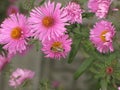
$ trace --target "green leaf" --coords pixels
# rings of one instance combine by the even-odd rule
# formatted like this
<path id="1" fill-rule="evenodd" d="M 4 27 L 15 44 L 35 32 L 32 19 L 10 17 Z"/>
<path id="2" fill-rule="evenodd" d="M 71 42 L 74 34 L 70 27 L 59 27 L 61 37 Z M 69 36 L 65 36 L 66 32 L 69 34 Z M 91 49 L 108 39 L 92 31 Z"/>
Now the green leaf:
<path id="1" fill-rule="evenodd" d="M 76 71 L 74 75 L 74 79 L 78 79 L 80 76 L 81 75 L 89 68 L 94 61 L 96 59 L 90 58 L 89 58 L 85 60 L 81 65 L 77 71 Z"/>
<path id="2" fill-rule="evenodd" d="M 86 13 L 82 13 L 82 18 L 89 18 L 94 16 L 94 13 L 88 12 L 84 12 Z"/>
<path id="3" fill-rule="evenodd" d="M 34 4 L 35 0 L 24 0 L 22 4 L 23 4 L 22 7 L 26 10 L 30 11 L 34 6 Z"/>
<path id="4" fill-rule="evenodd" d="M 74 58 L 76 55 L 79 49 L 81 40 L 80 39 L 76 39 L 72 45 L 71 48 L 72 46 L 71 51 L 68 57 L 68 63 L 72 63 L 74 59 Z"/>

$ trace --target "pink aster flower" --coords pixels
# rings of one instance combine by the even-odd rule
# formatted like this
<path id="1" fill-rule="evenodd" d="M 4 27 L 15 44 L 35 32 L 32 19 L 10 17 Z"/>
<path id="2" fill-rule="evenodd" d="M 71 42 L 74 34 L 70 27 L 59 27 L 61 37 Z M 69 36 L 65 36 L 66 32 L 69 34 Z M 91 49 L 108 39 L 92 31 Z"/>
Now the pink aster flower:
<path id="1" fill-rule="evenodd" d="M 11 61 L 12 55 L 10 54 L 9 53 L 7 57 L 5 56 L 0 55 L 0 73 L 6 65 Z"/>
<path id="2" fill-rule="evenodd" d="M 72 24 L 76 22 L 78 23 L 82 23 L 82 15 L 83 11 L 78 3 L 74 2 L 69 2 L 69 3 L 64 9 L 64 13 L 67 13 L 67 17 L 70 23 Z"/>
<path id="3" fill-rule="evenodd" d="M 50 40 L 45 40 L 45 42 L 43 42 L 43 45 L 42 50 L 46 55 L 46 57 L 54 58 L 57 59 L 61 59 L 59 58 L 64 57 L 65 58 L 67 54 L 68 54 L 71 49 L 72 40 L 67 36 L 69 35 L 64 35 Z"/>
<path id="4" fill-rule="evenodd" d="M 45 39 L 49 39 L 58 37 L 62 35 L 63 35 L 66 30 L 65 25 L 67 25 L 67 18 L 65 17 L 66 15 L 67 14 L 63 13 L 63 9 L 61 8 L 61 4 L 59 3 L 55 4 L 53 1 L 51 4 L 50 0 L 47 2 L 49 3 L 45 3 L 45 5 L 36 8 L 31 11 L 29 20 L 31 29 L 31 33 L 32 32 L 34 37 L 39 39 L 40 40 L 44 41 Z"/>
<path id="5" fill-rule="evenodd" d="M 88 7 L 90 10 L 90 11 L 95 13 L 98 18 L 105 18 L 108 13 L 109 9 L 110 6 L 112 1 L 110 0 L 89 0 L 88 3 Z"/>
<path id="6" fill-rule="evenodd" d="M 120 90 L 120 87 L 118 87 L 118 90 Z"/>
<path id="7" fill-rule="evenodd" d="M 27 41 L 30 36 L 31 36 L 30 31 L 28 24 L 27 19 L 24 15 L 20 14 L 16 13 L 18 14 L 13 14 L 8 17 L 10 18 L 6 18 L 1 25 L 1 29 L 0 30 L 1 30 L 0 37 L 0 44 L 4 44 L 3 48 L 9 51 L 10 55 L 11 53 L 16 54 L 16 52 L 22 53 L 22 51 L 26 50 Z"/>
<path id="8" fill-rule="evenodd" d="M 10 14 L 17 14 L 19 11 L 18 7 L 17 7 L 13 5 L 12 5 L 8 7 L 7 12 L 8 17 Z"/>
<path id="9" fill-rule="evenodd" d="M 15 88 L 23 84 L 26 80 L 30 80 L 34 77 L 35 73 L 34 72 L 30 70 L 17 68 L 16 71 L 14 71 L 10 77 L 9 84 L 11 86 Z"/>
<path id="10" fill-rule="evenodd" d="M 110 52 L 113 52 L 114 50 L 112 44 L 112 40 L 115 34 L 115 29 L 111 22 L 105 21 L 104 20 L 97 22 L 94 26 L 92 30 L 91 28 L 90 35 L 90 39 L 91 41 L 95 46 L 100 53 L 107 53 L 110 49 Z"/>

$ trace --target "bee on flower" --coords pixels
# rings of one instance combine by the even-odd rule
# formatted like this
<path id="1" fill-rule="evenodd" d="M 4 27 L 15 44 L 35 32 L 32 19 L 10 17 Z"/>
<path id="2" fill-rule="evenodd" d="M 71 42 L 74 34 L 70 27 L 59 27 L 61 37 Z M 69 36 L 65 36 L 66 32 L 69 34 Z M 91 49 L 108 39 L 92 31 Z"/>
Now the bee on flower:
<path id="1" fill-rule="evenodd" d="M 60 59 L 61 57 L 65 58 L 67 54 L 68 54 L 71 49 L 72 40 L 70 39 L 68 35 L 65 35 L 58 37 L 54 39 L 44 41 L 42 44 L 43 45 L 42 50 L 46 55 L 46 57 L 52 58 L 55 59 Z"/>

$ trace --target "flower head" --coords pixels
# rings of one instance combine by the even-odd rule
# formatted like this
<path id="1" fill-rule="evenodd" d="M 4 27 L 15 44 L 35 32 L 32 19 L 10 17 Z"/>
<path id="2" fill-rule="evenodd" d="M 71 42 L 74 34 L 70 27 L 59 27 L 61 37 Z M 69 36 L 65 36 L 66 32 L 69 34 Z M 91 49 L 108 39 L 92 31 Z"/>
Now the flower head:
<path id="1" fill-rule="evenodd" d="M 64 9 L 64 13 L 67 13 L 67 17 L 70 23 L 72 23 L 72 24 L 76 22 L 78 23 L 82 23 L 82 15 L 83 11 L 80 6 L 80 5 L 75 2 L 69 2 L 69 3 Z"/>
<path id="2" fill-rule="evenodd" d="M 4 56 L 0 55 L 0 73 L 6 65 L 11 61 L 12 55 L 10 54 L 6 55 L 8 56 Z"/>
<path id="3" fill-rule="evenodd" d="M 34 72 L 30 70 L 17 68 L 16 71 L 14 71 L 10 77 L 9 84 L 11 86 L 16 88 L 17 87 L 23 84 L 26 80 L 30 80 L 34 77 L 35 73 Z"/>
<path id="4" fill-rule="evenodd" d="M 54 39 L 48 40 L 47 39 L 44 43 L 43 41 L 43 46 L 42 50 L 46 55 L 46 57 L 54 58 L 57 59 L 61 59 L 59 58 L 64 57 L 65 59 L 65 57 L 71 49 L 72 40 L 70 39 L 69 39 L 68 35 L 64 35 L 59 37 L 58 37 Z"/>
<path id="5" fill-rule="evenodd" d="M 45 39 L 49 39 L 59 37 L 61 35 L 63 35 L 66 30 L 65 25 L 67 25 L 67 18 L 64 16 L 67 14 L 63 13 L 63 9 L 61 8 L 61 4 L 59 3 L 56 4 L 56 6 L 54 2 L 51 3 L 50 0 L 49 0 L 47 4 L 46 2 L 44 6 L 38 7 L 32 10 L 30 14 L 29 23 L 30 21 L 31 32 L 32 32 L 34 37 L 39 39 L 40 40 L 44 41 Z"/>
<path id="6" fill-rule="evenodd" d="M 90 39 L 95 46 L 99 52 L 104 53 L 108 52 L 110 49 L 110 52 L 113 52 L 114 50 L 112 44 L 112 40 L 115 34 L 115 29 L 111 22 L 105 21 L 104 20 L 97 22 L 96 25 L 95 24 L 93 29 L 91 29 L 90 34 Z"/>
<path id="7" fill-rule="evenodd" d="M 110 66 L 106 68 L 106 72 L 108 75 L 113 73 L 114 72 L 113 67 Z"/>
<path id="8" fill-rule="evenodd" d="M 88 3 L 88 7 L 90 10 L 90 11 L 95 13 L 98 18 L 105 18 L 108 13 L 109 9 L 110 6 L 112 1 L 110 0 L 89 0 Z"/>
<path id="9" fill-rule="evenodd" d="M 13 5 L 12 5 L 8 7 L 7 12 L 8 17 L 10 14 L 17 14 L 19 11 L 18 7 L 17 7 Z"/>
<path id="10" fill-rule="evenodd" d="M 0 42 L 0 44 L 4 44 L 3 48 L 9 51 L 10 55 L 11 53 L 16 54 L 16 52 L 22 53 L 21 52 L 25 50 L 26 50 L 27 41 L 28 39 L 31 35 L 29 29 L 30 31 L 28 24 L 27 19 L 24 15 L 20 14 L 16 13 L 18 14 L 14 14 L 10 15 L 10 17 L 4 20 L 2 24 L 1 23 L 1 28 L 0 39 L 1 37 Z"/>

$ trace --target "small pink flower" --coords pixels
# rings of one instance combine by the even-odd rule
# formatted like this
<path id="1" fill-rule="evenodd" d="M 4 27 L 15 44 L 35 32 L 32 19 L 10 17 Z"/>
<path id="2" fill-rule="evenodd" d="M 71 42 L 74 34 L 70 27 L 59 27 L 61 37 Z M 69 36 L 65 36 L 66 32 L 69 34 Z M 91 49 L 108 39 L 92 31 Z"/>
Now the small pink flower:
<path id="1" fill-rule="evenodd" d="M 68 21 L 66 17 L 65 18 L 66 14 L 64 12 L 63 14 L 63 9 L 61 7 L 61 3 L 54 4 L 56 3 L 54 2 L 51 3 L 50 0 L 49 0 L 47 4 L 46 2 L 43 6 L 35 8 L 36 9 L 33 9 L 30 13 L 29 24 L 30 22 L 31 32 L 33 33 L 32 35 L 36 38 L 43 41 L 46 39 L 50 39 L 49 40 L 52 38 L 55 38 L 60 36 L 63 35 L 66 30 L 65 25 L 67 25 L 66 21 L 67 22 Z"/>
<path id="2" fill-rule="evenodd" d="M 115 29 L 111 22 L 106 21 L 102 20 L 103 21 L 100 21 L 95 24 L 93 29 L 91 29 L 90 34 L 90 39 L 91 41 L 95 46 L 100 53 L 105 53 L 109 52 L 109 49 L 111 53 L 112 52 L 114 51 L 112 44 L 112 40 L 115 34 Z"/>
<path id="3" fill-rule="evenodd" d="M 68 54 L 71 49 L 72 40 L 70 39 L 69 39 L 68 35 L 65 35 L 58 37 L 54 39 L 44 41 L 43 44 L 42 51 L 47 55 L 45 56 L 51 58 L 60 59 L 62 57 L 64 57 L 65 58 L 67 54 Z"/>
<path id="4" fill-rule="evenodd" d="M 69 3 L 64 9 L 64 13 L 67 13 L 67 17 L 70 23 L 72 24 L 76 22 L 78 23 L 82 23 L 82 15 L 83 11 L 78 3 L 74 2 L 69 2 Z"/>
<path id="5" fill-rule="evenodd" d="M 120 90 L 120 87 L 118 87 L 118 90 Z"/>
<path id="6" fill-rule="evenodd" d="M 1 25 L 1 29 L 0 30 L 1 30 L 0 35 L 0 44 L 4 44 L 3 48 L 6 50 L 8 50 L 10 54 L 16 54 L 17 52 L 22 53 L 25 49 L 26 51 L 27 44 L 28 46 L 27 40 L 28 42 L 29 38 L 31 35 L 28 23 L 26 16 L 16 13 L 18 14 L 11 14 L 9 17 L 5 19 Z"/>
<path id="7" fill-rule="evenodd" d="M 0 73 L 6 65 L 11 61 L 12 55 L 8 54 L 7 58 L 6 56 L 4 56 L 0 55 Z"/>
<path id="8" fill-rule="evenodd" d="M 16 71 L 14 71 L 10 77 L 9 84 L 11 86 L 15 88 L 23 84 L 26 80 L 30 80 L 34 77 L 35 73 L 34 72 L 30 70 L 17 68 Z"/>
<path id="9" fill-rule="evenodd" d="M 52 84 L 53 89 L 54 88 L 58 88 L 60 84 L 58 81 L 53 81 Z"/>
<path id="10" fill-rule="evenodd" d="M 12 5 L 8 7 L 7 12 L 8 17 L 10 14 L 17 14 L 19 11 L 18 7 L 13 5 Z"/>
<path id="11" fill-rule="evenodd" d="M 105 18 L 108 13 L 109 9 L 110 6 L 112 1 L 110 0 L 89 0 L 88 3 L 88 7 L 90 10 L 90 11 L 95 13 L 98 18 Z"/>

